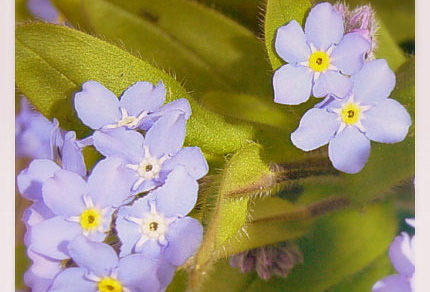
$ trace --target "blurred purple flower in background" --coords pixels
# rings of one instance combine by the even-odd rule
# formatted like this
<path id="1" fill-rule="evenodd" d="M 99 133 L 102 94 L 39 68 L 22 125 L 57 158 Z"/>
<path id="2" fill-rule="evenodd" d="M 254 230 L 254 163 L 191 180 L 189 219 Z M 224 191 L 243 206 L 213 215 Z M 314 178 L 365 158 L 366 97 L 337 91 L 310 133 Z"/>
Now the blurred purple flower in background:
<path id="1" fill-rule="evenodd" d="M 60 23 L 62 19 L 59 13 L 49 0 L 27 0 L 27 7 L 30 13 L 35 17 L 42 20 L 52 23 Z"/>
<path id="2" fill-rule="evenodd" d="M 55 124 L 49 121 L 41 114 L 31 109 L 31 107 L 27 100 L 23 97 L 21 97 L 20 104 L 20 112 L 15 119 L 15 134 L 16 156 L 34 159 L 51 159 L 51 137 L 52 131 L 56 128 Z"/>
<path id="3" fill-rule="evenodd" d="M 284 242 L 274 245 L 269 245 L 245 251 L 231 256 L 229 261 L 230 266 L 235 267 L 240 269 L 242 273 L 246 273 L 256 271 L 259 277 L 265 280 L 269 279 L 273 276 L 286 277 L 295 266 L 295 265 L 303 262 L 303 256 L 297 245 L 290 242 Z"/>
<path id="4" fill-rule="evenodd" d="M 370 152 L 370 140 L 382 143 L 394 143 L 402 141 L 406 137 L 411 121 L 410 116 L 404 107 L 395 100 L 388 98 L 395 85 L 395 75 L 389 68 L 385 60 L 377 59 L 366 63 L 361 71 L 352 77 L 354 84 L 351 95 L 346 99 L 340 101 L 333 99 L 320 108 L 312 108 L 304 114 L 297 129 L 291 135 L 291 140 L 295 146 L 305 151 L 310 151 L 329 143 L 329 157 L 334 167 L 339 170 L 348 173 L 357 173 L 364 167 Z"/>
<path id="5" fill-rule="evenodd" d="M 410 237 L 406 232 L 402 232 L 399 236 L 395 237 L 389 248 L 389 255 L 391 262 L 397 273 L 386 277 L 374 284 L 372 288 L 372 292 L 414 292 L 415 256 L 415 236 Z M 410 226 L 415 227 L 415 219 L 406 219 L 406 221 Z"/>
<path id="6" fill-rule="evenodd" d="M 324 97 L 330 94 L 339 98 L 344 98 L 350 91 L 352 87 L 352 80 L 347 75 L 355 74 L 362 68 L 364 61 L 364 54 L 370 50 L 370 43 L 358 33 L 349 33 L 344 35 L 344 28 L 342 16 L 331 4 L 325 2 L 315 5 L 311 10 L 306 20 L 304 33 L 297 21 L 293 20 L 286 25 L 278 28 L 275 40 L 275 49 L 279 56 L 288 63 L 277 70 L 273 77 L 274 101 L 282 104 L 295 105 L 307 101 L 311 94 L 316 97 Z"/>

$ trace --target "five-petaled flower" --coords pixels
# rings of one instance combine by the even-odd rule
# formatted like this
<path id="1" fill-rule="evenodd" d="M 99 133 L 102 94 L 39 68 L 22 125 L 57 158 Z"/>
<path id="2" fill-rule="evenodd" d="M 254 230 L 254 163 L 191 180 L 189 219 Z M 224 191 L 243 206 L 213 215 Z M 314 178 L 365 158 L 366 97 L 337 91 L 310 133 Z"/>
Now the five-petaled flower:
<path id="1" fill-rule="evenodd" d="M 299 127 L 291 135 L 291 140 L 295 146 L 305 151 L 310 151 L 329 143 L 329 157 L 333 165 L 337 169 L 347 173 L 357 173 L 364 167 L 370 152 L 370 140 L 383 143 L 394 143 L 402 141 L 405 137 L 411 124 L 410 116 L 403 106 L 393 99 L 388 98 L 395 85 L 395 75 L 389 68 L 385 60 L 380 59 L 367 62 L 359 73 L 352 76 L 354 83 L 352 91 L 348 97 L 340 101 L 336 99 L 328 100 L 324 105 L 308 110 L 301 119 Z"/>
<path id="2" fill-rule="evenodd" d="M 121 165 L 118 159 L 100 161 L 93 170 L 87 181 L 76 173 L 61 169 L 57 171 L 43 183 L 42 192 L 43 203 L 52 212 L 53 216 L 31 227 L 29 248 L 38 253 L 56 259 L 65 259 L 69 257 L 67 250 L 67 243 L 74 239 L 77 235 L 82 234 L 95 241 L 103 241 L 110 230 L 112 213 L 129 195 L 129 183 L 121 170 Z"/>
<path id="3" fill-rule="evenodd" d="M 357 73 L 363 66 L 365 53 L 370 50 L 370 43 L 358 33 L 349 33 L 344 35 L 344 26 L 341 14 L 329 3 L 320 3 L 312 8 L 306 20 L 304 32 L 296 20 L 291 21 L 286 25 L 278 28 L 275 41 L 275 49 L 279 56 L 288 63 L 277 70 L 273 77 L 274 101 L 282 104 L 295 105 L 307 101 L 311 94 L 316 97 L 324 97 L 331 95 L 343 99 L 350 91 L 352 87 L 352 80 L 347 76 Z"/>
<path id="4" fill-rule="evenodd" d="M 82 86 L 82 91 L 76 93 L 74 101 L 77 114 L 84 124 L 94 130 L 107 130 L 122 127 L 129 129 L 137 129 L 148 130 L 159 117 L 173 110 L 181 110 L 187 120 L 191 113 L 189 105 L 186 99 L 177 99 L 163 106 L 165 95 L 165 88 L 161 82 L 154 86 L 151 83 L 138 81 L 124 91 L 120 100 L 110 91 L 96 81 L 87 81 Z"/>
<path id="5" fill-rule="evenodd" d="M 164 185 L 151 192 L 145 197 L 134 202 L 133 206 L 127 206 L 121 207 L 118 213 L 117 226 L 118 235 L 122 243 L 120 255 L 123 256 L 133 253 L 141 253 L 149 257 L 161 258 L 169 264 L 173 266 L 179 266 L 183 264 L 187 258 L 194 254 L 201 241 L 203 232 L 202 226 L 197 220 L 186 216 L 193 208 L 197 200 L 198 184 L 187 172 L 182 166 L 177 166 L 169 175 Z"/>
<path id="6" fill-rule="evenodd" d="M 136 131 L 131 131 L 121 128 L 108 131 L 96 131 L 93 137 L 95 147 L 99 152 L 108 157 L 118 157 L 122 159 L 124 164 L 127 168 L 124 172 L 133 182 L 131 189 L 133 193 L 137 193 L 150 190 L 162 184 L 165 180 L 167 176 L 176 166 L 181 165 L 185 167 L 190 175 L 196 180 L 206 175 L 208 168 L 207 163 L 198 147 L 188 147 L 182 148 L 185 136 L 185 117 L 182 111 L 175 110 L 160 118 L 153 125 L 144 136 Z"/>

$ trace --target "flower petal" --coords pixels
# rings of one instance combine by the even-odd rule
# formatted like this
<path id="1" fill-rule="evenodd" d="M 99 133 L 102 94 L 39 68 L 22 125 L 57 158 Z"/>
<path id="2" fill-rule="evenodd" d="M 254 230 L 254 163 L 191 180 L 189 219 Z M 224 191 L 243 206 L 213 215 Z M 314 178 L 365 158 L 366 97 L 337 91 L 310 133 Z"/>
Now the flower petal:
<path id="1" fill-rule="evenodd" d="M 364 54 L 370 50 L 370 43 L 363 37 L 357 33 L 349 33 L 344 36 L 342 40 L 339 44 L 333 51 L 330 57 L 332 64 L 341 70 L 342 73 L 350 75 L 357 73 L 362 67 L 364 63 Z"/>
<path id="2" fill-rule="evenodd" d="M 326 51 L 331 45 L 339 43 L 344 33 L 343 19 L 340 13 L 329 3 L 326 2 L 315 5 L 310 11 L 305 24 L 305 33 L 308 43 L 312 43 L 316 48 L 317 50 Z"/>
<path id="3" fill-rule="evenodd" d="M 112 247 L 104 243 L 95 242 L 91 241 L 86 237 L 82 235 L 78 235 L 75 239 L 71 241 L 68 247 L 69 253 L 74 262 L 80 267 L 83 268 L 99 277 L 103 277 L 110 274 L 111 271 L 118 266 L 118 257 L 116 253 Z"/>
<path id="4" fill-rule="evenodd" d="M 157 272 L 159 264 L 159 262 L 145 257 L 141 255 L 134 254 L 123 258 L 119 261 L 118 276 L 118 280 L 127 288 L 131 291 L 141 292 L 145 292 L 160 291 L 160 284 L 157 276 Z"/>
<path id="5" fill-rule="evenodd" d="M 364 166 L 368 158 L 370 151 L 370 140 L 354 126 L 347 126 L 343 131 L 335 136 L 329 143 L 329 157 L 334 167 L 339 170 L 346 173 L 351 173 L 351 174 L 359 172 Z"/>
<path id="6" fill-rule="evenodd" d="M 275 40 L 275 48 L 278 55 L 284 60 L 289 63 L 299 63 L 307 60 L 311 52 L 310 48 L 306 41 L 305 35 L 301 27 L 296 20 L 292 20 L 286 25 L 282 26 L 278 28 Z"/>
<path id="7" fill-rule="evenodd" d="M 172 280 L 176 270 L 176 267 L 167 263 L 164 261 L 160 261 L 157 275 L 158 273 L 158 278 L 160 282 L 161 288 L 161 289 L 165 289 L 169 284 Z"/>
<path id="8" fill-rule="evenodd" d="M 337 115 L 322 109 L 313 108 L 307 111 L 303 116 L 298 127 L 291 135 L 291 142 L 297 147 L 305 151 L 310 151 L 318 148 L 328 143 L 338 129 L 339 129 L 340 123 L 337 119 Z"/>
<path id="9" fill-rule="evenodd" d="M 119 108 L 119 101 L 116 96 L 102 85 L 96 81 L 88 81 L 82 84 L 82 91 L 75 94 L 74 104 L 79 118 L 81 119 L 83 123 L 93 129 L 98 129 L 106 125 L 115 123 L 122 117 Z"/>
<path id="10" fill-rule="evenodd" d="M 57 23 L 59 19 L 59 13 L 51 3 L 49 0 L 27 0 L 27 7 L 30 13 L 37 18 L 52 23 Z"/>
<path id="11" fill-rule="evenodd" d="M 66 133 L 64 140 L 64 144 L 63 144 L 61 153 L 62 155 L 61 164 L 63 169 L 71 171 L 76 173 L 83 177 L 86 176 L 86 168 L 83 155 L 81 149 L 78 145 L 76 140 L 76 136 L 75 132 L 71 131 Z"/>
<path id="12" fill-rule="evenodd" d="M 304 102 L 308 100 L 311 94 L 313 74 L 307 67 L 301 66 L 295 66 L 291 64 L 288 64 L 281 67 L 275 72 L 273 78 L 274 96 L 274 101 L 277 103 L 291 105 L 296 105 Z"/>
<path id="13" fill-rule="evenodd" d="M 99 207 L 112 206 L 117 207 L 127 199 L 131 194 L 130 190 L 135 180 L 133 172 L 124 165 L 123 160 L 119 158 L 112 157 L 101 160 L 97 163 L 88 179 L 88 187 L 89 193 L 92 198 L 95 205 Z"/>
<path id="14" fill-rule="evenodd" d="M 364 104 L 371 104 L 383 100 L 389 96 L 395 85 L 395 76 L 393 72 L 389 67 L 385 59 L 379 59 L 367 62 L 366 62 L 360 71 L 351 77 L 354 84 L 353 91 L 355 101 Z"/>
<path id="15" fill-rule="evenodd" d="M 42 186 L 44 182 L 54 175 L 55 172 L 61 168 L 54 162 L 50 160 L 44 159 L 37 159 L 32 161 L 28 167 L 20 172 L 20 173 L 17 177 L 17 183 L 18 189 L 22 196 L 30 200 L 36 201 L 42 199 Z"/>
<path id="16" fill-rule="evenodd" d="M 364 119 L 362 119 L 362 123 L 366 131 L 366 136 L 371 140 L 384 143 L 396 143 L 401 141 L 406 137 L 411 121 L 409 114 L 403 106 L 395 100 L 391 99 L 385 99 L 377 104 L 368 111 L 364 112 Z"/>
<path id="17" fill-rule="evenodd" d="M 48 179 L 44 184 L 42 189 L 42 193 L 45 204 L 57 215 L 78 216 L 85 207 L 83 199 L 83 195 L 87 194 L 87 184 L 78 174 L 68 171 L 60 169 L 61 170 L 56 171 L 53 177 Z"/>
<path id="18" fill-rule="evenodd" d="M 203 228 L 200 223 L 196 220 L 190 217 L 185 217 L 177 220 L 170 225 L 168 230 L 166 234 L 166 238 L 169 243 L 163 254 L 163 258 L 173 265 L 178 266 L 182 265 L 186 260 L 195 253 L 200 244 L 202 240 L 203 232 Z"/>
<path id="19" fill-rule="evenodd" d="M 400 235 L 395 237 L 389 248 L 389 256 L 394 267 L 398 273 L 411 278 L 415 271 L 414 250 L 412 244 L 412 240 L 407 233 L 403 232 Z"/>
<path id="20" fill-rule="evenodd" d="M 177 153 L 181 148 L 183 144 L 185 136 L 185 118 L 183 113 L 179 111 L 175 111 L 167 115 L 162 116 L 149 130 L 146 134 L 145 139 L 145 144 L 148 145 L 151 155 L 160 158 L 166 154 L 173 155 Z"/>
<path id="21" fill-rule="evenodd" d="M 118 216 L 116 222 L 116 229 L 121 242 L 120 257 L 128 255 L 132 253 L 135 246 L 141 236 L 140 227 L 138 224 L 127 219 L 128 217 L 141 218 L 145 214 L 150 212 L 150 208 L 147 197 L 140 199 L 136 200 L 133 205 L 129 206 L 121 207 L 118 212 Z"/>
<path id="22" fill-rule="evenodd" d="M 405 277 L 401 275 L 390 275 L 375 283 L 372 288 L 372 292 L 414 292 L 411 288 L 409 280 Z"/>
<path id="23" fill-rule="evenodd" d="M 75 291 L 84 292 L 96 292 L 96 283 L 92 281 L 87 280 L 85 276 L 85 270 L 80 268 L 67 268 L 62 272 L 55 278 L 51 288 L 48 290 L 51 292 L 77 292 Z"/>
<path id="24" fill-rule="evenodd" d="M 132 130 L 128 130 L 123 127 L 118 128 L 106 131 L 95 131 L 93 138 L 95 148 L 102 154 L 107 157 L 116 156 L 133 163 L 137 163 L 140 162 L 144 155 L 144 150 L 143 146 L 144 142 L 144 138 L 139 132 Z"/>
<path id="25" fill-rule="evenodd" d="M 338 98 L 345 98 L 346 96 L 351 90 L 353 86 L 352 80 L 349 78 L 336 71 L 329 70 L 321 74 L 320 77 L 316 80 L 313 89 L 313 95 L 316 97 L 325 97 L 330 94 L 334 95 Z"/>
<path id="26" fill-rule="evenodd" d="M 186 168 L 188 174 L 196 180 L 201 178 L 207 174 L 209 168 L 207 163 L 199 147 L 185 147 L 180 150 L 177 154 L 163 164 L 163 170 L 168 170 L 169 172 L 174 169 L 177 165 L 181 165 Z"/>
<path id="27" fill-rule="evenodd" d="M 179 165 L 168 175 L 164 185 L 154 190 L 152 193 L 156 201 L 157 211 L 168 217 L 184 216 L 192 210 L 197 200 L 198 186 L 196 180 L 191 177 L 183 166 Z M 179 189 L 178 186 L 182 186 Z"/>
<path id="28" fill-rule="evenodd" d="M 28 248 L 27 253 L 28 257 L 32 260 L 32 264 L 29 270 L 33 276 L 52 280 L 61 270 L 60 260 L 56 260 L 39 254 Z"/>
<path id="29" fill-rule="evenodd" d="M 35 225 L 31 228 L 30 239 L 31 244 L 29 248 L 33 249 L 36 252 L 55 259 L 66 259 L 70 258 L 67 248 L 68 243 L 78 235 L 81 233 L 81 228 L 77 223 L 66 221 L 61 215 L 56 217 L 52 218 Z"/>
<path id="30" fill-rule="evenodd" d="M 126 109 L 129 115 L 138 116 L 143 112 L 153 112 L 159 109 L 164 102 L 165 94 L 165 90 L 164 86 L 161 81 L 155 86 L 149 82 L 138 81 L 131 86 L 125 90 L 121 97 L 120 104 L 121 107 Z"/>

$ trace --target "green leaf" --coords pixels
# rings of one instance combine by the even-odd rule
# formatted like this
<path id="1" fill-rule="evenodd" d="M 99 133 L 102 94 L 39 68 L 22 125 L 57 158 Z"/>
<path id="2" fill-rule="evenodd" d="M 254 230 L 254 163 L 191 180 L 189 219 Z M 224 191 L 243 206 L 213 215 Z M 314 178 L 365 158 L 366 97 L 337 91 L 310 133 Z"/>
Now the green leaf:
<path id="1" fill-rule="evenodd" d="M 83 126 L 75 115 L 72 103 L 73 93 L 79 90 L 82 83 L 88 80 L 97 80 L 117 95 L 136 81 L 143 80 L 155 83 L 162 80 L 167 90 L 166 102 L 185 97 L 191 103 L 192 115 L 187 124 L 186 144 L 200 146 L 204 152 L 219 154 L 233 152 L 247 143 L 253 137 L 252 128 L 243 124 L 229 124 L 221 117 L 204 109 L 194 101 L 180 84 L 163 72 L 113 45 L 78 31 L 62 26 L 38 23 L 26 24 L 16 28 L 16 83 L 19 89 L 32 103 L 40 112 L 50 119 L 54 117 L 58 118 L 63 128 L 77 130 L 80 136 L 88 133 L 88 129 Z"/>
<path id="2" fill-rule="evenodd" d="M 379 27 L 377 34 L 377 47 L 375 51 L 375 57 L 378 58 L 386 59 L 391 69 L 395 71 L 406 61 L 406 59 L 401 49 L 396 43 L 387 29 L 385 25 L 382 21 L 378 21 Z"/>
<path id="3" fill-rule="evenodd" d="M 366 267 L 361 271 L 350 277 L 345 279 L 341 282 L 335 286 L 329 289 L 328 291 L 333 292 L 342 292 L 346 291 L 350 292 L 354 292 L 371 291 L 372 286 L 378 281 L 389 274 L 393 273 L 393 269 L 389 260 L 388 254 L 383 254 L 378 258 Z"/>
<path id="4" fill-rule="evenodd" d="M 274 103 L 271 98 L 261 98 L 258 96 L 225 92 L 217 91 L 209 92 L 202 97 L 200 101 L 207 108 L 217 113 L 219 113 L 231 118 L 239 119 L 244 121 L 262 124 L 283 130 L 289 129 L 293 130 L 297 125 L 296 116 Z"/>
<path id="5" fill-rule="evenodd" d="M 15 21 L 17 22 L 21 22 L 30 19 L 31 17 L 28 10 L 26 6 L 26 0 L 15 0 Z"/>
<path id="6" fill-rule="evenodd" d="M 182 0 L 125 0 L 83 0 L 80 9 L 83 20 L 75 24 L 97 34 L 110 41 L 119 42 L 132 51 L 137 51 L 144 59 L 174 74 L 190 88 L 199 92 L 217 89 L 227 89 L 242 92 L 248 92 L 258 94 L 270 94 L 270 75 L 267 74 L 269 69 L 265 56 L 263 45 L 250 31 L 213 10 L 192 1 Z M 57 1 L 57 5 L 66 16 L 70 13 L 76 13 L 78 6 L 68 10 L 68 3 L 76 0 Z"/>
<path id="7" fill-rule="evenodd" d="M 299 24 L 304 25 L 305 17 L 308 11 L 311 7 L 311 4 L 309 0 L 291 0 L 287 1 L 283 0 L 267 0 L 264 24 L 265 43 L 269 59 L 273 69 L 274 70 L 280 67 L 284 63 L 278 56 L 274 48 L 274 40 L 277 29 L 292 20 L 296 20 Z"/>
<path id="8" fill-rule="evenodd" d="M 372 200 L 377 196 L 389 191 L 394 186 L 407 179 L 411 179 L 414 174 L 415 165 L 414 154 L 415 145 L 414 108 L 415 103 L 414 70 L 415 64 L 414 59 L 411 59 L 400 67 L 396 74 L 397 84 L 390 97 L 403 104 L 411 116 L 412 125 L 407 136 L 404 141 L 394 144 L 385 144 L 372 142 L 370 157 L 364 168 L 360 173 L 353 175 L 343 174 L 343 183 L 346 193 L 355 201 L 361 203 Z"/>
<path id="9" fill-rule="evenodd" d="M 245 290 L 251 292 L 258 291 L 271 291 L 318 292 L 323 291 L 342 281 L 346 277 L 350 276 L 361 270 L 384 253 L 395 234 L 396 226 L 395 214 L 392 206 L 388 204 L 379 204 L 366 207 L 361 210 L 345 210 L 322 218 L 317 225 L 313 234 L 300 240 L 300 247 L 304 256 L 304 264 L 295 267 L 286 279 L 274 278 L 268 281 L 256 280 Z"/>
<path id="10" fill-rule="evenodd" d="M 248 187 L 259 182 L 263 178 L 271 174 L 270 170 L 265 162 L 261 160 L 260 155 L 261 148 L 258 144 L 250 143 L 231 157 L 227 163 L 224 170 L 216 178 L 214 186 L 208 190 L 212 195 L 213 200 L 205 202 L 205 206 L 211 205 L 211 208 L 206 207 L 207 216 L 205 234 L 200 248 L 195 257 L 195 267 L 190 276 L 190 283 L 193 288 L 200 286 L 205 276 L 205 274 L 211 267 L 214 261 L 219 258 L 223 251 L 223 246 L 236 236 L 245 223 L 247 218 L 248 205 L 249 197 L 243 197 L 240 199 L 234 200 L 230 198 L 230 194 L 242 190 L 246 191 Z"/>

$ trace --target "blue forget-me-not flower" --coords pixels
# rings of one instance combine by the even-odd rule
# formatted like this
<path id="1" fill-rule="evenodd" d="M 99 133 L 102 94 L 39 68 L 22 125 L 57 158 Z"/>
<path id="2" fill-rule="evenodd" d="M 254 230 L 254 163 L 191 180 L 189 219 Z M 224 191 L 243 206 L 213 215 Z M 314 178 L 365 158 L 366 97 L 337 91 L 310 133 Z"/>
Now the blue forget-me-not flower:
<path id="1" fill-rule="evenodd" d="M 388 98 L 395 85 L 395 75 L 389 68 L 385 60 L 377 59 L 366 63 L 361 71 L 350 78 L 355 83 L 348 97 L 341 101 L 333 99 L 320 107 L 308 110 L 303 116 L 298 127 L 291 135 L 291 140 L 295 146 L 305 151 L 313 150 L 328 143 L 329 157 L 334 167 L 339 170 L 348 173 L 357 173 L 364 167 L 370 152 L 370 140 L 383 143 L 394 143 L 402 141 L 407 134 L 411 121 L 409 114 L 403 106 L 395 100 Z"/>
<path id="2" fill-rule="evenodd" d="M 275 48 L 278 55 L 288 63 L 277 70 L 273 77 L 274 101 L 282 104 L 295 105 L 307 101 L 311 94 L 316 97 L 324 97 L 330 94 L 338 98 L 344 98 L 352 88 L 352 80 L 347 76 L 357 73 L 363 66 L 365 53 L 370 50 L 370 43 L 358 33 L 352 33 L 344 34 L 344 27 L 342 15 L 330 3 L 319 3 L 312 8 L 306 20 L 304 32 L 297 21 L 293 20 L 284 26 L 278 28 L 275 40 Z"/>

